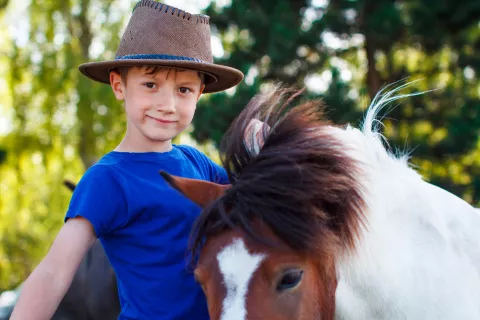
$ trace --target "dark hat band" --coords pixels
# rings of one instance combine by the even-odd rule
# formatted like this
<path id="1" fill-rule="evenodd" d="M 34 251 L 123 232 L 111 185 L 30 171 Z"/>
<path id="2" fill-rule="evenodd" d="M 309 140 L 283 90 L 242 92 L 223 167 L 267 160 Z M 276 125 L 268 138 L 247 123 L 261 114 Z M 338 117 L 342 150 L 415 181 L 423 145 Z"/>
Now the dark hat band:
<path id="1" fill-rule="evenodd" d="M 163 54 L 134 54 L 132 55 L 118 56 L 114 59 L 117 60 L 139 60 L 143 59 L 147 60 L 152 60 L 156 59 L 163 60 L 174 60 L 191 61 L 210 64 L 211 63 L 197 58 L 188 57 L 184 56 L 169 55 Z"/>
<path id="2" fill-rule="evenodd" d="M 116 56 L 115 59 L 116 61 L 139 60 L 158 60 L 179 61 L 189 61 L 199 63 L 212 65 L 212 63 L 196 58 L 181 56 L 161 54 L 131 54 L 133 55 Z M 208 72 L 201 70 L 197 71 L 201 72 L 206 75 L 205 83 L 213 83 L 217 81 L 217 77 Z M 117 68 L 116 67 L 107 69 L 109 72 Z"/>

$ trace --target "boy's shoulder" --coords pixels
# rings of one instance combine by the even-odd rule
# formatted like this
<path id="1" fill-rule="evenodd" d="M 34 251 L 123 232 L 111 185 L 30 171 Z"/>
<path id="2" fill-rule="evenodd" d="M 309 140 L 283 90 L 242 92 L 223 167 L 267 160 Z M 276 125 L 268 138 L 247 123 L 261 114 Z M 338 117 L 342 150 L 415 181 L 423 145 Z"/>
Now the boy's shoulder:
<path id="1" fill-rule="evenodd" d="M 206 155 L 199 150 L 192 146 L 181 144 L 176 144 L 172 147 L 177 148 L 185 154 L 188 155 L 196 157 L 206 157 Z"/>
<path id="2" fill-rule="evenodd" d="M 80 183 L 87 181 L 89 182 L 103 180 L 112 181 L 116 180 L 115 166 L 119 165 L 124 161 L 123 157 L 116 156 L 116 155 L 111 153 L 107 153 L 95 163 L 86 170 L 81 179 Z"/>
<path id="3" fill-rule="evenodd" d="M 121 153 L 115 152 L 110 152 L 106 154 L 93 166 L 102 167 L 114 166 L 120 164 L 124 161 L 125 157 L 121 157 Z"/>
<path id="4" fill-rule="evenodd" d="M 223 184 L 228 183 L 228 177 L 225 169 L 215 162 L 205 154 L 201 151 L 191 146 L 181 145 L 177 146 L 194 165 L 198 169 L 203 173 L 206 180 L 214 182 Z"/>
<path id="5" fill-rule="evenodd" d="M 178 148 L 190 161 L 197 162 L 199 161 L 204 162 L 209 162 L 207 163 L 213 162 L 206 154 L 196 148 L 192 146 L 186 145 L 174 145 L 174 147 Z"/>

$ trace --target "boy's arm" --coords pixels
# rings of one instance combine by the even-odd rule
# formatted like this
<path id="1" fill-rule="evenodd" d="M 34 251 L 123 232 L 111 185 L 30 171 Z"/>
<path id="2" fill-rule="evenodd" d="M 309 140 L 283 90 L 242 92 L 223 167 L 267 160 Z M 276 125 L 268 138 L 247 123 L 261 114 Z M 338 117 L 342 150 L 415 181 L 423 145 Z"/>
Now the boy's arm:
<path id="1" fill-rule="evenodd" d="M 23 286 L 10 320 L 51 319 L 69 287 L 82 259 L 87 251 L 95 241 L 96 237 L 93 227 L 86 219 L 80 217 L 68 219 L 58 234 L 45 258 L 35 269 L 25 282 Z"/>

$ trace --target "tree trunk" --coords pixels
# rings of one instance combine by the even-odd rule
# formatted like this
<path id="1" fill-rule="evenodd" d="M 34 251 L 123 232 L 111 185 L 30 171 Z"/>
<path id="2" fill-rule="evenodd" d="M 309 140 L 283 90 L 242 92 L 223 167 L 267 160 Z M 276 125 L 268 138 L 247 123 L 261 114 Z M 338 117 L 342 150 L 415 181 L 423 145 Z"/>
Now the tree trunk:
<path id="1" fill-rule="evenodd" d="M 77 85 L 77 90 L 79 97 L 77 108 L 77 118 L 79 122 L 79 136 L 80 140 L 78 144 L 78 151 L 85 169 L 87 169 L 97 161 L 96 154 L 96 138 L 93 130 L 94 120 L 94 116 L 92 108 L 92 102 L 89 94 L 91 85 L 90 80 L 80 74 Z M 76 17 L 76 21 L 80 27 L 81 33 L 79 37 L 79 43 L 82 55 L 81 54 L 82 63 L 89 61 L 89 51 L 93 36 L 90 29 L 90 23 L 88 19 L 89 6 L 90 0 L 84 0 L 80 2 L 81 10 L 80 14 Z"/>
<path id="2" fill-rule="evenodd" d="M 368 66 L 366 83 L 370 98 L 373 99 L 381 87 L 381 78 L 379 73 L 376 67 L 376 62 L 375 55 L 377 48 L 374 35 L 370 29 L 367 22 L 370 14 L 376 10 L 376 1 L 372 0 L 365 0 L 364 5 L 362 9 L 360 18 L 359 20 L 360 28 L 365 37 L 365 49 L 367 58 Z"/>
<path id="3" fill-rule="evenodd" d="M 372 39 L 369 39 L 368 35 L 365 35 L 365 47 L 368 64 L 367 77 L 367 86 L 370 98 L 373 99 L 381 87 L 381 80 L 380 75 L 376 67 L 376 61 L 375 56 L 376 48 L 373 43 Z"/>

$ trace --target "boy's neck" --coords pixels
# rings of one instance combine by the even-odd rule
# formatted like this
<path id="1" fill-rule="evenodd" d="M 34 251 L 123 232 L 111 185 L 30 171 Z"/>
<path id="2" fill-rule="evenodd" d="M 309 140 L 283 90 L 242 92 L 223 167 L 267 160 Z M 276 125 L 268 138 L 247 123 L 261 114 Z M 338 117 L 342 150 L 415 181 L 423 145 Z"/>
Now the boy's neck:
<path id="1" fill-rule="evenodd" d="M 132 141 L 126 136 L 114 150 L 118 152 L 139 152 L 137 153 L 144 152 L 168 152 L 172 149 L 172 145 L 171 140 L 159 142 L 155 142 L 151 141 L 145 143 L 145 141 L 139 142 L 141 141 Z"/>

